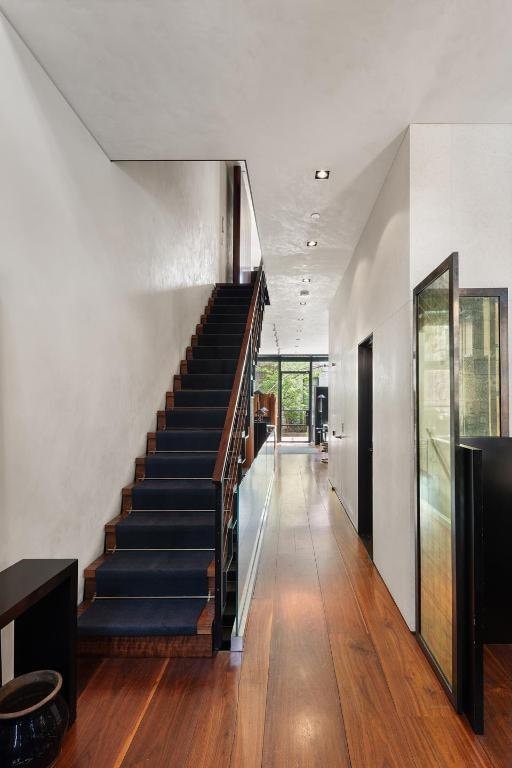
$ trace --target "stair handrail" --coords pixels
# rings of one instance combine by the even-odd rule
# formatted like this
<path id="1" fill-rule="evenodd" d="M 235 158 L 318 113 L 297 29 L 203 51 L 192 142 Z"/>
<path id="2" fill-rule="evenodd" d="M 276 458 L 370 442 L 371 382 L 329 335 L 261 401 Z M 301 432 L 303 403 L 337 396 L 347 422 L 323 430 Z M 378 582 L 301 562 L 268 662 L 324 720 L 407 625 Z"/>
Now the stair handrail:
<path id="1" fill-rule="evenodd" d="M 253 326 L 261 290 L 264 284 L 264 274 L 262 265 L 260 265 L 257 272 L 243 338 L 225 420 L 212 477 L 213 483 L 219 483 L 223 480 L 228 454 L 229 447 L 232 437 L 237 405 L 240 397 L 243 381 L 243 375 L 249 351 L 251 338 L 253 334 Z"/>

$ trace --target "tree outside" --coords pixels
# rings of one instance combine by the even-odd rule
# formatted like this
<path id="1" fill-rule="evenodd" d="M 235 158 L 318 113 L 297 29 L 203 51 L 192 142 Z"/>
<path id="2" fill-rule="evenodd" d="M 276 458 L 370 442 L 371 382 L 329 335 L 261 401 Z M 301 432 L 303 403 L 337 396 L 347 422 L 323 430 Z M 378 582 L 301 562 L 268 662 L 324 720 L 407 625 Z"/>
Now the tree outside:
<path id="1" fill-rule="evenodd" d="M 307 435 L 308 429 L 307 424 L 308 420 L 307 415 L 310 407 L 309 402 L 309 372 L 299 372 L 309 366 L 309 362 L 286 362 L 286 368 L 289 372 L 283 371 L 282 376 L 281 407 L 282 407 L 281 424 L 282 433 L 289 435 L 296 434 Z M 278 363 L 271 361 L 258 363 L 256 370 L 256 388 L 266 394 L 274 394 L 278 397 Z"/>

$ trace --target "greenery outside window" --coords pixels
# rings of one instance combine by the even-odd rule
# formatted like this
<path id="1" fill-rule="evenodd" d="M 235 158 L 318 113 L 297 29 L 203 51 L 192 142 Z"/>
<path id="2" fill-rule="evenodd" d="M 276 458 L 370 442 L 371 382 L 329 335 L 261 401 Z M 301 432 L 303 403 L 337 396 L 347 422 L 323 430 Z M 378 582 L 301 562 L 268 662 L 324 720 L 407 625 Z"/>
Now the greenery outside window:
<path id="1" fill-rule="evenodd" d="M 508 435 L 508 410 L 507 317 L 507 289 L 461 289 L 459 302 L 460 306 L 460 435 L 470 437 L 496 437 Z"/>

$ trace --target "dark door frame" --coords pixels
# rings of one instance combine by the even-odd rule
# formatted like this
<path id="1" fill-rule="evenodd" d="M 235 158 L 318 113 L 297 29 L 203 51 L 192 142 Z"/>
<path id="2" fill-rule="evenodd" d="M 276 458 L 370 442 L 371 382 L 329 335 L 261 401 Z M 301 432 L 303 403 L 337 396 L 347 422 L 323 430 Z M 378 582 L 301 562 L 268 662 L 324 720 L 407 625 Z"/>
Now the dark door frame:
<path id="1" fill-rule="evenodd" d="M 240 284 L 240 261 L 241 239 L 241 167 L 235 164 L 233 167 L 233 245 L 232 249 L 233 255 L 233 284 Z"/>
<path id="2" fill-rule="evenodd" d="M 457 712 L 462 712 L 462 702 L 464 668 L 463 649 L 464 625 L 464 528 L 462 499 L 463 495 L 461 463 L 461 455 L 459 449 L 459 394 L 458 390 L 459 376 L 459 320 L 458 253 L 454 252 L 414 288 L 414 338 L 415 382 L 415 415 L 416 471 L 416 638 Z M 452 598 L 452 686 L 448 681 L 421 634 L 421 567 L 420 524 L 419 439 L 418 418 L 419 411 L 418 320 L 418 299 L 423 290 L 448 270 L 449 276 L 449 293 L 450 323 L 449 334 L 450 380 L 451 464 L 452 468 L 451 485 L 451 520 Z"/>
<path id="3" fill-rule="evenodd" d="M 314 438 L 311 413 L 312 415 L 312 384 L 313 362 L 328 362 L 329 358 L 328 355 L 315 354 L 307 355 L 258 355 L 257 362 L 275 362 L 278 366 L 278 383 L 277 404 L 278 420 L 277 441 L 281 443 L 281 366 L 289 362 L 304 362 L 304 372 L 309 366 L 310 378 L 310 395 L 309 442 L 312 442 Z"/>
<path id="4" fill-rule="evenodd" d="M 371 334 L 358 345 L 358 533 L 365 545 L 371 558 L 373 559 L 373 334 Z"/>

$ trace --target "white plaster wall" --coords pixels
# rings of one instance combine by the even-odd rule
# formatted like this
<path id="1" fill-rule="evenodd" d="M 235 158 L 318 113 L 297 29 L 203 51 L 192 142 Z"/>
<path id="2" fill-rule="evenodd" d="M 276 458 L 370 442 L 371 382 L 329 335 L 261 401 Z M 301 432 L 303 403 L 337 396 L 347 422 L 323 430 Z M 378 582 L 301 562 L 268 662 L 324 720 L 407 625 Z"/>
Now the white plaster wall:
<path id="1" fill-rule="evenodd" d="M 411 125 L 408 138 L 403 142 L 330 309 L 330 360 L 335 363 L 330 380 L 330 477 L 354 522 L 357 526 L 357 344 L 374 332 L 374 560 L 409 626 L 414 629 L 414 564 L 415 468 L 414 463 L 412 289 L 452 252 L 459 251 L 460 287 L 507 287 L 512 291 L 512 125 L 454 125 Z M 336 440 L 331 433 L 343 431 L 348 439 Z"/>
<path id="2" fill-rule="evenodd" d="M 164 397 L 215 281 L 225 279 L 225 246 L 220 227 L 225 211 L 225 163 L 213 162 L 189 163 L 141 162 L 111 163 L 4 20 L 0 19 L 0 76 L 2 95 L 0 118 L 0 436 L 0 569 L 22 557 L 79 557 L 79 573 L 103 548 L 103 524 L 119 512 L 121 487 L 133 479 L 135 457 L 144 453 L 146 432 L 155 428 L 155 411 L 164 405 Z"/>
<path id="3" fill-rule="evenodd" d="M 412 351 L 412 305 L 410 291 L 409 244 L 409 137 L 407 133 L 402 143 L 330 308 L 330 361 L 335 363 L 330 376 L 330 413 L 329 472 L 331 481 L 341 498 L 353 523 L 357 528 L 357 456 L 358 344 L 373 332 L 374 468 L 373 502 L 374 518 L 374 561 L 409 626 L 414 628 L 414 516 L 413 493 L 414 456 L 413 445 Z M 345 434 L 345 439 L 337 440 L 332 432 Z"/>
<path id="4" fill-rule="evenodd" d="M 411 125 L 411 289 L 420 282 L 453 251 L 459 251 L 459 286 L 468 288 L 489 287 L 508 287 L 512 292 L 512 125 Z M 509 361 L 512 350 L 512 336 L 510 340 Z"/>

